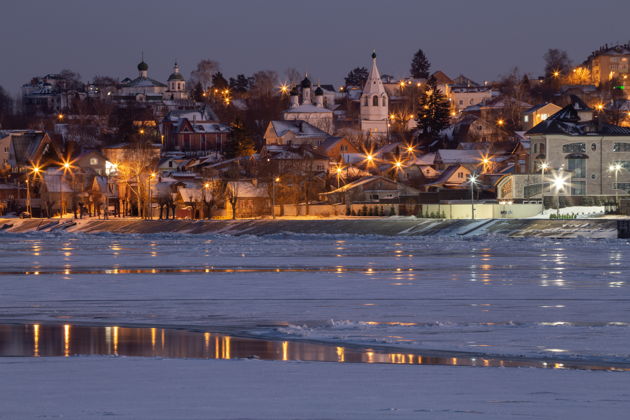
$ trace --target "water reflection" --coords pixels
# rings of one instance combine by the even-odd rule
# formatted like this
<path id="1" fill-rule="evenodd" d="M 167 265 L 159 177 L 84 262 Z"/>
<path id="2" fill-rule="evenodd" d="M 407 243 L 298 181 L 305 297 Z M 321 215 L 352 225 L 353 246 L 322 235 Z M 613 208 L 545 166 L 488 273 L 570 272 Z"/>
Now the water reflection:
<path id="1" fill-rule="evenodd" d="M 0 325 L 0 357 L 15 356 L 52 356 L 103 355 L 179 358 L 226 359 L 258 358 L 266 360 L 335 362 L 342 363 L 369 363 L 495 367 L 527 367 L 569 369 L 614 370 L 630 371 L 630 365 L 621 363 L 613 364 L 553 358 L 537 359 L 517 358 L 509 359 L 478 355 L 474 356 L 457 353 L 439 355 L 415 352 L 396 352 L 379 349 L 318 343 L 281 341 L 234 337 L 222 334 L 158 328 L 132 328 L 115 326 L 99 327 L 77 326 L 68 324 L 60 325 L 6 325 Z M 545 349 L 551 353 L 562 353 L 563 349 Z M 158 346 L 158 329 L 160 336 Z"/>
<path id="2" fill-rule="evenodd" d="M 97 274 L 173 274 L 182 273 L 186 274 L 191 273 L 257 273 L 272 272 L 276 273 L 293 272 L 362 272 L 368 275 L 376 273 L 400 272 L 401 268 L 347 267 L 342 266 L 326 267 L 262 267 L 240 268 L 216 267 L 180 268 L 167 267 L 139 268 L 122 268 L 115 266 L 111 268 L 87 269 L 72 269 L 70 265 L 66 264 L 63 269 L 52 269 L 42 270 L 39 265 L 33 266 L 33 271 L 0 271 L 0 276 L 6 275 L 10 276 L 21 275 L 74 275 Z M 422 268 L 406 268 L 407 272 L 413 272 L 422 271 Z M 412 273 L 408 275 L 412 278 Z"/>

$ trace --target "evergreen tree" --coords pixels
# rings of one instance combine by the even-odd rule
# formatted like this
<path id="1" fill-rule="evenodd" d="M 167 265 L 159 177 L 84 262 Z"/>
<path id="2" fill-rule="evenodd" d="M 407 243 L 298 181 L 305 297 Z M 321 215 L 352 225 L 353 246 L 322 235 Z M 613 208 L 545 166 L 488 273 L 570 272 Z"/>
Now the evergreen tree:
<path id="1" fill-rule="evenodd" d="M 212 79 L 212 83 L 213 89 L 217 89 L 222 90 L 227 89 L 229 86 L 228 81 L 226 80 L 221 72 L 217 72 L 213 74 Z"/>
<path id="2" fill-rule="evenodd" d="M 255 143 L 251 135 L 240 120 L 236 120 L 231 126 L 230 140 L 225 151 L 225 157 L 230 158 L 246 156 L 250 156 L 256 153 Z"/>
<path id="3" fill-rule="evenodd" d="M 249 79 L 243 74 L 238 74 L 236 78 L 230 77 L 229 84 L 230 89 L 234 92 L 242 93 L 247 92 L 250 86 Z"/>
<path id="4" fill-rule="evenodd" d="M 414 55 L 411 63 L 410 74 L 413 78 L 428 78 L 429 76 L 430 63 L 421 48 Z"/>
<path id="5" fill-rule="evenodd" d="M 203 95 L 204 91 L 202 86 L 200 82 L 197 82 L 193 89 L 192 94 L 193 99 L 198 102 L 203 102 L 205 101 L 205 97 Z"/>
<path id="6" fill-rule="evenodd" d="M 350 71 L 345 78 L 345 86 L 354 86 L 362 88 L 365 84 L 367 80 L 368 76 L 368 72 L 367 68 L 363 67 L 357 67 Z"/>
<path id="7" fill-rule="evenodd" d="M 423 135 L 437 138 L 440 131 L 449 125 L 450 116 L 449 107 L 449 103 L 444 94 L 437 88 L 437 84 L 435 78 L 431 77 L 427 83 L 427 87 L 424 95 L 420 98 L 419 111 L 416 119 L 418 127 Z"/>

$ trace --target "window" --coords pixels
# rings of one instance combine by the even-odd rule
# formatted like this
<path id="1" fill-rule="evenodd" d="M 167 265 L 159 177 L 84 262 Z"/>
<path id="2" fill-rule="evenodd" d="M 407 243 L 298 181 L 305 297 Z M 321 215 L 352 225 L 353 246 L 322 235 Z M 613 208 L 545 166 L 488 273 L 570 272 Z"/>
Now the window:
<path id="1" fill-rule="evenodd" d="M 544 113 L 540 115 L 541 122 L 542 121 L 543 121 L 547 119 L 548 118 L 548 114 Z"/>
<path id="2" fill-rule="evenodd" d="M 90 165 L 97 165 L 98 163 L 98 159 L 96 158 L 90 158 Z"/>
<path id="3" fill-rule="evenodd" d="M 585 195 L 586 193 L 586 182 L 584 181 L 572 181 L 571 184 L 571 195 Z"/>
<path id="4" fill-rule="evenodd" d="M 378 96 L 374 96 L 373 98 L 373 102 L 372 105 L 374 106 L 378 106 Z"/>
<path id="5" fill-rule="evenodd" d="M 569 144 L 566 144 L 562 146 L 563 153 L 585 153 L 586 151 L 586 147 L 585 143 L 573 143 Z"/>
<path id="6" fill-rule="evenodd" d="M 526 115 L 524 117 L 524 122 L 529 122 L 529 117 L 530 116 Z"/>
<path id="7" fill-rule="evenodd" d="M 540 143 L 539 146 L 539 153 L 541 154 L 545 154 L 546 152 L 546 147 L 544 143 Z"/>
<path id="8" fill-rule="evenodd" d="M 615 185 L 615 189 L 622 190 L 628 192 L 630 192 L 630 183 L 624 182 L 626 183 L 616 183 Z"/>
<path id="9" fill-rule="evenodd" d="M 384 95 L 382 98 L 382 105 L 383 107 L 386 106 L 386 98 Z"/>
<path id="10" fill-rule="evenodd" d="M 630 152 L 630 143 L 614 143 L 613 146 L 613 152 Z"/>
<path id="11" fill-rule="evenodd" d="M 369 105 L 369 98 L 367 97 L 365 97 L 364 105 L 367 106 Z"/>
<path id="12" fill-rule="evenodd" d="M 463 105 L 463 100 L 459 100 L 459 105 Z"/>
<path id="13" fill-rule="evenodd" d="M 533 149 L 534 154 L 537 154 L 538 152 L 538 144 L 535 143 Z"/>
<path id="14" fill-rule="evenodd" d="M 573 178 L 585 178 L 586 174 L 586 159 L 582 157 L 577 157 L 573 158 L 567 158 L 568 166 L 568 170 L 573 173 Z"/>

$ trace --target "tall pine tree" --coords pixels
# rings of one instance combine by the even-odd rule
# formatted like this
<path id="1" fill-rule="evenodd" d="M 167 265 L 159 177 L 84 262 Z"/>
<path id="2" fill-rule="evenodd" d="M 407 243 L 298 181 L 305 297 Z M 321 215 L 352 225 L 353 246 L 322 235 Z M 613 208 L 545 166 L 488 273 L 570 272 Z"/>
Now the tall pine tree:
<path id="1" fill-rule="evenodd" d="M 255 143 L 252 137 L 241 121 L 238 119 L 231 124 L 230 140 L 224 153 L 226 158 L 233 158 L 237 157 L 250 156 L 256 153 Z"/>
<path id="2" fill-rule="evenodd" d="M 437 138 L 440 131 L 448 126 L 450 118 L 449 103 L 444 94 L 437 88 L 436 79 L 432 77 L 428 80 L 425 92 L 420 99 L 418 115 L 416 119 L 418 127 L 421 131 L 422 135 L 426 137 Z"/>
<path id="3" fill-rule="evenodd" d="M 410 73 L 411 77 L 416 78 L 428 78 L 429 76 L 430 63 L 421 48 L 414 55 L 411 64 Z"/>

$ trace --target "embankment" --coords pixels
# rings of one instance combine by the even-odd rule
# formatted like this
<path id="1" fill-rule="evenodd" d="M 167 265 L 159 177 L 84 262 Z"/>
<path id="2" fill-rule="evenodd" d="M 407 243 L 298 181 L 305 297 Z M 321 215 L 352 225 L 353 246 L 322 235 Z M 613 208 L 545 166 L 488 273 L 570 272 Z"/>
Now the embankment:
<path id="1" fill-rule="evenodd" d="M 618 232 L 616 220 L 600 219 L 557 220 L 521 219 L 449 220 L 403 218 L 389 218 L 289 220 L 285 219 L 243 220 L 218 220 L 202 221 L 180 220 L 154 220 L 150 221 L 133 219 L 85 220 L 77 220 L 75 224 L 69 219 L 63 221 L 44 219 L 0 219 L 1 232 L 17 233 L 36 232 L 66 232 L 99 233 L 106 232 L 123 234 L 174 233 L 201 234 L 260 235 L 287 233 L 306 234 L 360 234 L 416 236 L 457 236 L 498 235 L 515 237 L 590 238 L 617 238 Z"/>

